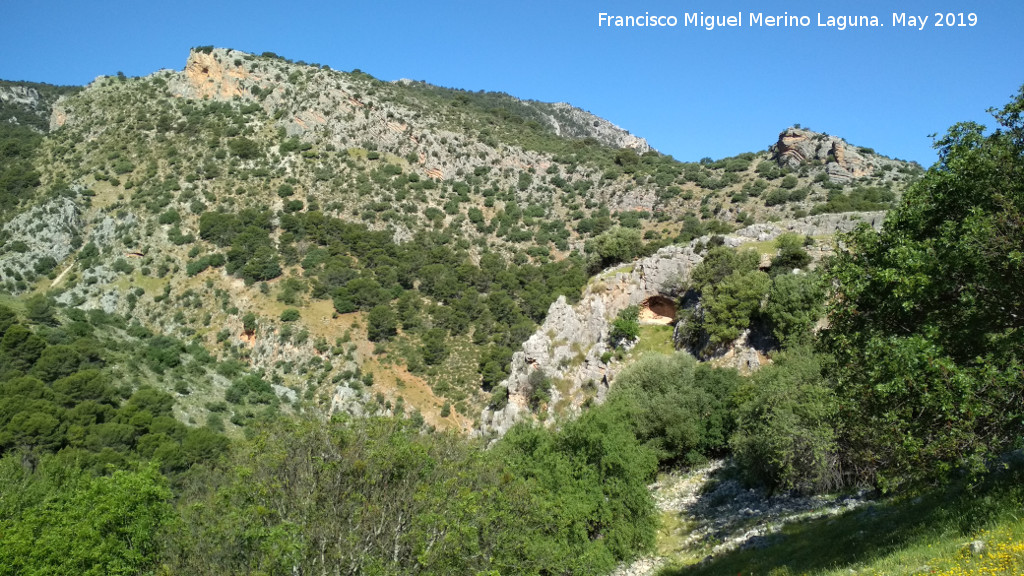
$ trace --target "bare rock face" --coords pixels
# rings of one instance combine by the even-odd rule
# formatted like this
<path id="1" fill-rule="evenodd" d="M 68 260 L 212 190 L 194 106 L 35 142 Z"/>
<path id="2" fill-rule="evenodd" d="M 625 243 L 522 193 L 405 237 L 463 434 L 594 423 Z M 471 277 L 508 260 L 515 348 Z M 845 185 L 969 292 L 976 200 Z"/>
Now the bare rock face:
<path id="1" fill-rule="evenodd" d="M 172 94 L 180 97 L 229 101 L 236 97 L 241 98 L 244 93 L 242 81 L 251 77 L 241 61 L 236 65 L 226 50 L 218 50 L 207 52 L 193 50 L 190 54 L 183 72 L 170 86 Z"/>
<path id="2" fill-rule="evenodd" d="M 634 135 L 607 120 L 563 102 L 549 105 L 562 118 L 561 122 L 554 114 L 548 116 L 549 123 L 557 135 L 579 139 L 589 137 L 595 138 L 603 144 L 618 148 L 626 148 L 634 150 L 639 154 L 653 150 L 645 139 Z"/>
<path id="3" fill-rule="evenodd" d="M 866 223 L 876 230 L 880 230 L 886 215 L 886 211 L 874 211 L 872 212 L 851 212 L 831 214 L 822 214 L 776 223 L 761 223 L 752 225 L 737 231 L 731 234 L 736 237 L 751 239 L 760 242 L 772 240 L 784 232 L 790 232 L 805 236 L 818 236 L 829 235 L 851 231 L 862 223 Z"/>
<path id="4" fill-rule="evenodd" d="M 11 85 L 9 86 L 0 86 L 0 102 L 17 104 L 22 106 L 35 107 L 40 105 L 42 99 L 39 93 L 35 88 L 27 86 Z"/>
<path id="5" fill-rule="evenodd" d="M 57 198 L 23 213 L 8 222 L 3 229 L 7 239 L 0 251 L 0 285 L 6 285 L 9 292 L 19 292 L 15 281 L 31 276 L 40 271 L 41 262 L 47 262 L 53 265 L 60 263 L 72 252 L 75 238 L 79 235 L 82 225 L 80 210 L 71 198 Z"/>
<path id="6" fill-rule="evenodd" d="M 832 180 L 840 182 L 848 181 L 871 174 L 882 163 L 876 155 L 864 153 L 856 147 L 849 145 L 844 139 L 799 128 L 791 127 L 780 133 L 778 141 L 770 149 L 773 159 L 781 166 L 796 168 L 808 163 L 821 163 Z"/>
<path id="7" fill-rule="evenodd" d="M 509 403 L 498 411 L 489 408 L 482 410 L 478 435 L 502 435 L 518 421 L 534 418 L 529 406 L 532 375 L 539 372 L 556 383 L 552 388 L 546 415 L 552 417 L 558 414 L 577 415 L 587 399 L 603 402 L 617 365 L 602 360 L 602 355 L 609 350 L 607 342 L 612 321 L 620 311 L 631 305 L 640 305 L 656 296 L 675 296 L 688 285 L 691 271 L 704 259 L 690 246 L 667 246 L 653 255 L 633 263 L 606 270 L 590 282 L 579 302 L 570 306 L 563 296 L 552 304 L 542 325 L 513 356 L 510 376 L 499 385 L 508 387 Z"/>

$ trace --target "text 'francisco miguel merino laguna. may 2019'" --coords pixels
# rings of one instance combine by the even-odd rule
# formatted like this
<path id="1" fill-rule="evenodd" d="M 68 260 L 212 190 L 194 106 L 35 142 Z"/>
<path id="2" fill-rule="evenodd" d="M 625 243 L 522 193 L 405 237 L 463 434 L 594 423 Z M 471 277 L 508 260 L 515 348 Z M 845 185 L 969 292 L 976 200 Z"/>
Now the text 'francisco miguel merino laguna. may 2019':
<path id="1" fill-rule="evenodd" d="M 944 28 L 976 27 L 979 19 L 976 13 L 957 12 L 922 14 L 912 14 L 904 12 L 892 12 L 891 19 L 874 15 L 837 15 L 818 13 L 814 15 L 780 14 L 767 14 L 760 12 L 725 14 L 707 14 L 703 12 L 690 12 L 679 15 L 653 15 L 648 12 L 631 15 L 618 15 L 599 12 L 598 17 L 598 28 L 671 28 L 678 27 L 711 30 L 722 28 L 802 28 L 817 27 L 844 30 L 855 28 L 877 28 L 889 26 L 908 29 L 923 30 L 927 27 Z"/>

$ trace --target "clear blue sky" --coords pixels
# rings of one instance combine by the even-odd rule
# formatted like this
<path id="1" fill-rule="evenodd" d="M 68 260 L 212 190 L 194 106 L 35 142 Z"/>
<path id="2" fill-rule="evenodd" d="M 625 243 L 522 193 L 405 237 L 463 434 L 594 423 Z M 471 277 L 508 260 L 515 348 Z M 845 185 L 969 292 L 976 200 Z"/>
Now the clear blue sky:
<path id="1" fill-rule="evenodd" d="M 571 102 L 648 139 L 654 147 L 683 161 L 767 148 L 781 130 L 795 122 L 886 154 L 930 165 L 936 159 L 928 136 L 964 119 L 990 124 L 986 108 L 1004 105 L 1024 81 L 1024 0 L 753 0 L 629 0 L 461 1 L 453 2 L 337 0 L 331 2 L 205 1 L 151 2 L 0 0 L 4 32 L 0 37 L 0 79 L 82 85 L 103 74 L 145 75 L 161 68 L 183 69 L 189 47 L 209 44 L 257 53 L 266 51 L 343 70 L 358 68 L 384 80 L 408 78 L 464 89 L 503 91 L 522 98 Z M 681 20 L 677 28 L 598 28 L 598 13 L 676 15 Z M 682 26 L 683 13 L 743 14 L 744 27 L 707 30 Z M 809 15 L 811 27 L 750 28 L 748 13 Z M 818 28 L 818 12 L 824 15 L 877 15 L 884 28 Z M 936 28 L 932 24 L 938 12 L 976 12 L 979 24 L 972 28 Z M 925 30 L 893 28 L 893 11 L 930 16 Z"/>

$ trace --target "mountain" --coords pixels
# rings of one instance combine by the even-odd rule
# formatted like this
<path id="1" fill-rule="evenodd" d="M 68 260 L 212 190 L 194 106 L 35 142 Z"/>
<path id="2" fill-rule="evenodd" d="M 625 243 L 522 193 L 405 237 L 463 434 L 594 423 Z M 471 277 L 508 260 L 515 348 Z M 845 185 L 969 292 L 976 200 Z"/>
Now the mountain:
<path id="1" fill-rule="evenodd" d="M 359 413 L 415 409 L 432 425 L 470 429 L 494 388 L 508 376 L 513 356 L 559 297 L 576 302 L 589 276 L 610 264 L 651 253 L 660 247 L 760 222 L 835 211 L 885 209 L 920 169 L 822 134 L 790 127 L 769 150 L 713 161 L 682 163 L 651 149 L 643 139 L 568 104 L 525 101 L 503 94 L 460 91 L 407 80 L 386 83 L 359 71 L 345 72 L 277 57 L 202 46 L 192 50 L 182 71 L 163 70 L 142 78 L 100 77 L 82 90 L 5 85 L 6 102 L 38 117 L 49 110 L 48 133 L 26 147 L 37 185 L 12 190 L 0 251 L 0 281 L 12 295 L 46 291 L 59 305 L 125 315 L 151 330 L 205 346 L 220 361 L 235 361 L 259 370 L 285 394 L 306 399 L 323 410 L 342 409 Z M 201 419 L 226 385 L 218 376 L 208 393 L 180 399 Z"/>
<path id="2" fill-rule="evenodd" d="M 643 139 L 577 108 L 403 80 L 391 82 L 280 58 L 199 46 L 180 71 L 162 70 L 141 78 L 101 77 L 82 89 L 10 82 L 0 85 L 0 530 L 0 575 L 28 573 L 670 574 L 879 572 L 1020 572 L 1021 433 L 1021 238 L 1024 91 L 994 115 L 1000 130 L 959 123 L 938 141 L 940 162 L 928 170 L 801 126 L 786 127 L 765 150 L 684 163 L 651 149 Z"/>

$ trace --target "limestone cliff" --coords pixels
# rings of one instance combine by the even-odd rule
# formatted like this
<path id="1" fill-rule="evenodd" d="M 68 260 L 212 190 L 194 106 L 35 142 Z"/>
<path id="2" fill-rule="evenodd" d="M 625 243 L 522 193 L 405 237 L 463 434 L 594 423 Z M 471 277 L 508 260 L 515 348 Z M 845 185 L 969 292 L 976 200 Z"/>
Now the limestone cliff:
<path id="1" fill-rule="evenodd" d="M 692 271 L 704 260 L 699 247 L 709 239 L 704 237 L 684 246 L 667 246 L 649 257 L 606 270 L 592 279 L 577 304 L 571 306 L 563 296 L 552 304 L 543 323 L 513 356 L 510 376 L 500 384 L 508 389 L 508 403 L 499 409 L 489 407 L 482 410 L 477 435 L 502 435 L 517 422 L 536 418 L 529 406 L 532 374 L 539 373 L 555 382 L 544 415 L 545 419 L 561 415 L 575 416 L 587 401 L 603 402 L 619 365 L 614 361 L 605 361 L 601 357 L 610 350 L 607 341 L 612 321 L 620 311 L 631 305 L 641 305 L 660 298 L 677 298 L 687 289 Z M 848 231 L 865 222 L 878 229 L 884 220 L 884 212 L 819 215 L 777 224 L 756 224 L 725 237 L 725 244 L 734 248 L 747 243 L 770 241 L 785 232 L 816 236 Z M 733 367 L 745 371 L 755 370 L 766 361 L 747 332 L 741 338 L 714 358 L 716 365 Z M 815 262 L 831 253 L 831 246 L 822 246 L 809 251 Z M 664 317 L 655 308 L 650 314 Z"/>

